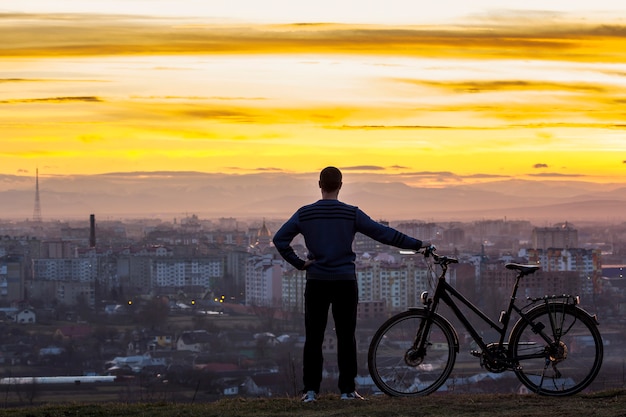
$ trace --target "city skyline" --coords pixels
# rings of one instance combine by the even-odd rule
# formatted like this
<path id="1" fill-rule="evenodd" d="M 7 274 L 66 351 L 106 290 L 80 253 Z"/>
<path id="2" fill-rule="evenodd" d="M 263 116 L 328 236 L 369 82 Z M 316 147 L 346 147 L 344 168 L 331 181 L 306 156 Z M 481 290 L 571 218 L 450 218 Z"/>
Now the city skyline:
<path id="1" fill-rule="evenodd" d="M 373 3 L 322 1 L 304 5 L 283 1 L 232 1 L 228 2 L 170 1 L 100 1 L 56 3 L 28 0 L 0 8 L 1 36 L 12 41 L 0 45 L 0 126 L 3 131 L 3 146 L 0 152 L 0 175 L 32 178 L 39 166 L 42 184 L 63 176 L 99 175 L 113 173 L 190 171 L 252 178 L 266 173 L 310 177 L 327 164 L 340 166 L 361 179 L 374 178 L 377 183 L 402 183 L 409 187 L 446 187 L 508 180 L 559 181 L 611 184 L 626 184 L 626 148 L 621 97 L 626 89 L 626 57 L 623 38 L 626 7 L 613 1 L 584 2 L 476 2 L 444 1 L 435 5 L 397 0 L 378 7 Z"/>

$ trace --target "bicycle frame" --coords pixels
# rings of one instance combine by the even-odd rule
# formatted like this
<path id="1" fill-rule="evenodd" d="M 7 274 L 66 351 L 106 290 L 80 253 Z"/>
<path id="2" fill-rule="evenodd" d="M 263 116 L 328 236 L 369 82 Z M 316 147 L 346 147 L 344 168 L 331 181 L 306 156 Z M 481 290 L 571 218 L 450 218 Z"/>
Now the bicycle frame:
<path id="1" fill-rule="evenodd" d="M 458 302 L 465 306 L 498 333 L 499 337 L 497 344 L 500 351 L 505 345 L 505 339 L 507 335 L 512 312 L 514 311 L 523 318 L 525 317 L 523 309 L 518 307 L 515 303 L 520 280 L 523 275 L 521 272 L 517 274 L 509 303 L 506 309 L 502 311 L 499 322 L 497 323 L 476 306 L 445 280 L 445 276 L 447 271 L 447 265 L 444 260 L 444 263 L 439 263 L 442 268 L 442 272 L 437 281 L 434 297 L 428 300 L 427 295 L 422 294 L 422 301 L 425 303 L 429 318 L 436 313 L 440 302 L 443 301 L 453 312 L 456 317 L 462 324 L 482 351 L 482 354 L 486 355 L 489 360 L 496 360 L 487 346 L 493 344 L 485 342 L 469 319 L 463 314 L 457 303 Z M 426 320 L 425 328 L 418 331 L 416 343 L 419 343 L 416 347 L 418 351 L 424 351 L 426 339 L 418 336 L 429 332 L 430 320 Z"/>

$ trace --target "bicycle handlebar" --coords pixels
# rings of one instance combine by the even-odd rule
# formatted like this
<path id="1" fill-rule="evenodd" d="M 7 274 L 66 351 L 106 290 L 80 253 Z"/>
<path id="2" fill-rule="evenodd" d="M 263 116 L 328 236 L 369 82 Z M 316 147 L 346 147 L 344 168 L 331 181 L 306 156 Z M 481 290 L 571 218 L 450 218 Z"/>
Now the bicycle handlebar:
<path id="1" fill-rule="evenodd" d="M 429 245 L 431 246 L 426 247 L 423 252 L 417 252 L 423 254 L 425 258 L 432 256 L 435 262 L 436 263 L 441 265 L 446 266 L 453 263 L 458 263 L 458 259 L 445 256 L 438 255 L 436 252 L 436 247 L 433 245 Z"/>

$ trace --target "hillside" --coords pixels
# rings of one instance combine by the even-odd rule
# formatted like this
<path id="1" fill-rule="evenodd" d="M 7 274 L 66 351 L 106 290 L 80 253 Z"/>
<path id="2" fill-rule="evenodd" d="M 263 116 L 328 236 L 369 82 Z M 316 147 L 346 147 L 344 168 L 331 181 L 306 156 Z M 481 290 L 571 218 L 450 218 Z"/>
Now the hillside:
<path id="1" fill-rule="evenodd" d="M 626 390 L 579 395 L 563 398 L 553 398 L 534 395 L 494 395 L 488 394 L 472 395 L 456 394 L 436 395 L 420 398 L 409 399 L 403 398 L 373 397 L 365 401 L 339 401 L 336 396 L 323 396 L 316 403 L 304 404 L 294 398 L 256 399 L 244 399 L 236 398 L 213 403 L 193 404 L 160 403 L 142 404 L 75 404 L 59 406 L 44 406 L 4 409 L 1 415 L 9 417 L 32 417 L 36 416 L 55 417 L 81 416 L 98 417 L 124 417 L 139 416 L 162 417 L 264 417 L 298 416 L 302 417 L 325 416 L 400 417 L 409 416 L 432 417 L 506 416 L 525 417 L 549 417 L 594 416 L 611 417 L 624 416 L 626 412 Z"/>
<path id="2" fill-rule="evenodd" d="M 268 173 L 249 175 L 229 175 L 194 172 L 130 172 L 86 176 L 40 177 L 41 214 L 44 219 L 73 219 L 88 218 L 89 214 L 96 214 L 98 218 L 163 218 L 169 220 L 189 214 L 195 214 L 202 218 L 236 217 L 240 219 L 251 218 L 285 219 L 299 206 L 320 198 L 315 174 L 292 175 L 281 173 Z M 489 218 L 523 219 L 537 222 L 588 221 L 618 222 L 625 221 L 626 187 L 622 184 L 600 184 L 581 181 L 551 181 L 506 179 L 472 184 L 455 183 L 434 187 L 417 186 L 383 177 L 367 177 L 354 173 L 346 174 L 340 200 L 360 206 L 374 218 L 390 220 L 467 221 Z M 32 217 L 35 195 L 35 185 L 32 177 L 0 175 L 0 218 L 28 219 Z"/>

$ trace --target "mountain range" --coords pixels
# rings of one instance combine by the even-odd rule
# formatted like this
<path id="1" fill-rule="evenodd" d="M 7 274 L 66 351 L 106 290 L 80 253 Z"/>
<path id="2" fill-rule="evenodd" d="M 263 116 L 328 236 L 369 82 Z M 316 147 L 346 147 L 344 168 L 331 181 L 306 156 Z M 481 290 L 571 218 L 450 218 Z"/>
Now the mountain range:
<path id="1" fill-rule="evenodd" d="M 93 213 L 101 219 L 154 218 L 172 219 L 194 214 L 202 218 L 230 217 L 255 219 L 266 218 L 281 220 L 289 216 L 300 206 L 314 201 L 320 198 L 316 174 L 288 174 L 275 172 L 243 175 L 214 174 L 195 172 L 130 172 L 75 176 L 48 176 L 39 178 L 39 199 L 43 220 L 86 218 Z M 374 219 L 417 221 L 465 221 L 489 219 L 529 220 L 536 223 L 547 224 L 569 221 L 605 222 L 613 223 L 626 221 L 626 185 L 617 183 L 605 184 L 581 181 L 504 179 L 472 184 L 461 184 L 433 187 L 414 186 L 382 176 L 375 177 L 350 173 L 340 194 L 340 200 L 360 207 Z M 33 219 L 36 185 L 34 177 L 6 175 L 0 175 L 0 219 Z"/>

